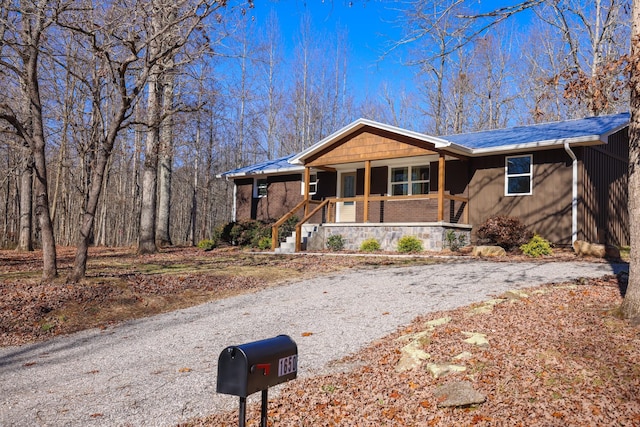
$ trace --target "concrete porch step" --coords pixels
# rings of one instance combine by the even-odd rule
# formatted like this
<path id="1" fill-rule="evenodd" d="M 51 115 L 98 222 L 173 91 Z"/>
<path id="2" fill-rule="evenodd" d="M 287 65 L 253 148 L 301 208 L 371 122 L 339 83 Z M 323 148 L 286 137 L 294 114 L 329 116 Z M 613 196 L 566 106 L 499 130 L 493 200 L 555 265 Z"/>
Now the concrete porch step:
<path id="1" fill-rule="evenodd" d="M 295 251 L 296 232 L 295 231 L 289 236 L 287 236 L 286 240 L 280 244 L 280 247 L 276 248 L 275 253 L 294 253 Z M 306 250 L 307 240 L 317 231 L 318 227 L 316 224 L 303 224 L 301 228 L 302 236 L 301 242 L 302 250 Z"/>

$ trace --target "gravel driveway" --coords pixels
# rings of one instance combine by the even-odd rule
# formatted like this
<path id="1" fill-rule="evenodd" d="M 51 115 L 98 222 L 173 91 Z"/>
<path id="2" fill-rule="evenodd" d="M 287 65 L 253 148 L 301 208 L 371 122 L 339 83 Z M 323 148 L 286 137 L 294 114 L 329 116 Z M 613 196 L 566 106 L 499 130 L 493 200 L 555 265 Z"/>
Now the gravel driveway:
<path id="1" fill-rule="evenodd" d="M 382 268 L 335 274 L 278 287 L 124 324 L 104 330 L 92 330 L 38 344 L 0 349 L 0 426 L 93 426 L 104 425 L 169 426 L 196 416 L 202 416 L 224 409 L 237 409 L 237 397 L 216 394 L 217 358 L 224 347 L 287 333 L 297 342 L 299 354 L 299 377 L 330 372 L 329 362 L 350 353 L 412 321 L 416 316 L 433 311 L 450 309 L 486 299 L 490 295 L 513 289 L 583 277 L 597 277 L 615 272 L 618 266 L 602 263 L 499 263 L 467 260 L 463 262 L 403 268 Z M 259 401 L 259 392 L 252 397 Z"/>

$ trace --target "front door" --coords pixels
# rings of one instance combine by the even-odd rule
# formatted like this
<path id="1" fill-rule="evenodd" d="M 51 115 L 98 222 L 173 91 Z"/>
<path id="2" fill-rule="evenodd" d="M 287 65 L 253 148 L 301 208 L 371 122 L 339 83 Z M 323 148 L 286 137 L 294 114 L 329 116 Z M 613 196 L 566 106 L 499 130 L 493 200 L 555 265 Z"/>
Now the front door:
<path id="1" fill-rule="evenodd" d="M 356 197 L 356 172 L 350 172 L 341 174 L 341 190 L 340 194 L 342 198 Z M 338 205 L 338 222 L 355 222 L 356 218 L 356 206 L 355 201 L 339 202 Z"/>

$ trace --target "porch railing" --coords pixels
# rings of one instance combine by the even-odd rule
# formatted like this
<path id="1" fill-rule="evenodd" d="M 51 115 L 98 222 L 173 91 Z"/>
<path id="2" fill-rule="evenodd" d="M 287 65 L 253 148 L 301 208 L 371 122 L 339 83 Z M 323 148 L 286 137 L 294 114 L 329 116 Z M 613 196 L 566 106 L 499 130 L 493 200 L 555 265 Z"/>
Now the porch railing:
<path id="1" fill-rule="evenodd" d="M 272 250 L 276 249 L 279 243 L 278 232 L 280 227 L 297 212 L 303 208 L 305 212 L 304 217 L 295 225 L 296 233 L 295 251 L 299 252 L 301 249 L 302 236 L 301 235 L 302 226 L 318 213 L 326 207 L 322 222 L 325 223 L 334 223 L 336 220 L 336 209 L 338 203 L 351 202 L 373 202 L 422 200 L 437 199 L 440 195 L 436 194 L 413 195 L 401 196 L 391 196 L 371 195 L 367 197 L 361 196 L 342 198 L 331 197 L 321 201 L 313 200 L 303 200 L 299 203 L 272 226 Z M 445 194 L 443 199 L 462 203 L 461 210 L 452 216 L 462 219 L 461 223 L 465 224 L 469 224 L 469 214 L 468 205 L 469 199 L 466 197 Z M 316 205 L 316 207 L 309 211 L 311 205 Z M 369 222 L 369 218 L 365 218 L 365 222 Z M 439 217 L 438 222 L 444 219 Z"/>

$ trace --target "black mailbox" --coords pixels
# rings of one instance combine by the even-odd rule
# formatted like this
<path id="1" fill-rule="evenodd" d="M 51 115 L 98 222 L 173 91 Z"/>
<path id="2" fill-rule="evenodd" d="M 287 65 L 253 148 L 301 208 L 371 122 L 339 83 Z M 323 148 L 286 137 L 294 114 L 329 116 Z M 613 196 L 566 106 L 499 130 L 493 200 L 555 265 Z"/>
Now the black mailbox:
<path id="1" fill-rule="evenodd" d="M 267 395 L 268 388 L 296 378 L 297 374 L 298 353 L 296 343 L 287 334 L 271 338 L 235 346 L 230 346 L 224 349 L 219 356 L 218 365 L 217 392 L 240 397 L 240 427 L 245 425 L 246 397 L 258 391 L 262 391 L 262 426 L 267 427 L 266 415 Z"/>
<path id="2" fill-rule="evenodd" d="M 234 346 L 227 347 L 219 356 L 218 367 L 217 392 L 227 394 L 245 397 L 273 386 L 297 378 L 297 345 L 288 335 L 280 335 L 276 337 Z"/>

